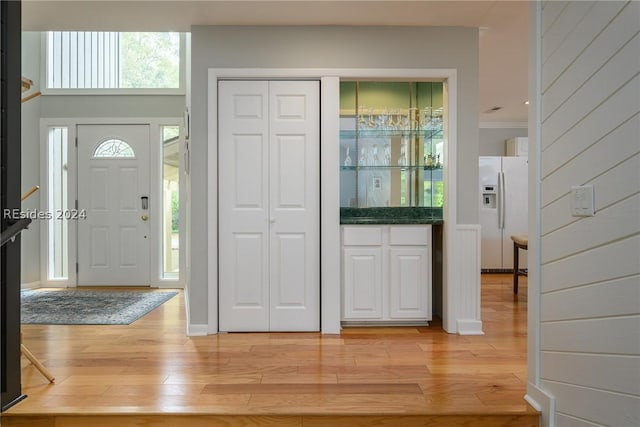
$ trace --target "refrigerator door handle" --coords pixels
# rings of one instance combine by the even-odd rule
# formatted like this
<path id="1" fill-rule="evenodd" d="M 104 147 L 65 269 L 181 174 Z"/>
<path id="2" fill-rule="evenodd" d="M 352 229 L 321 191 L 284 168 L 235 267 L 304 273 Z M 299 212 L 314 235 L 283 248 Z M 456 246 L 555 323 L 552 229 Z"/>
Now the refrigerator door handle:
<path id="1" fill-rule="evenodd" d="M 499 228 L 504 230 L 505 226 L 505 220 L 506 200 L 505 181 L 504 176 L 504 172 L 499 172 L 499 199 L 500 203 L 499 212 Z"/>
<path id="2" fill-rule="evenodd" d="M 498 229 L 502 229 L 502 191 L 501 172 L 497 172 L 497 195 L 496 193 L 497 201 L 497 219 L 498 223 L 497 225 Z"/>

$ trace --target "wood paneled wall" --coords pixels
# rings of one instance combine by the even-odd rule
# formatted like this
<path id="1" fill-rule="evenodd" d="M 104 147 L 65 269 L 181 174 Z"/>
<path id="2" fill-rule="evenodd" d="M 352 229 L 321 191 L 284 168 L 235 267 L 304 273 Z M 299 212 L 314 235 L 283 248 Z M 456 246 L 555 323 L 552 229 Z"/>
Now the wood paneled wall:
<path id="1" fill-rule="evenodd" d="M 640 425 L 640 72 L 640 1 L 563 2 L 548 1 L 542 5 L 541 106 L 541 220 L 540 341 L 541 385 L 556 398 L 555 423 L 562 426 L 605 425 L 627 426 Z M 570 214 L 572 185 L 594 185 L 596 215 L 592 217 L 575 217 Z"/>

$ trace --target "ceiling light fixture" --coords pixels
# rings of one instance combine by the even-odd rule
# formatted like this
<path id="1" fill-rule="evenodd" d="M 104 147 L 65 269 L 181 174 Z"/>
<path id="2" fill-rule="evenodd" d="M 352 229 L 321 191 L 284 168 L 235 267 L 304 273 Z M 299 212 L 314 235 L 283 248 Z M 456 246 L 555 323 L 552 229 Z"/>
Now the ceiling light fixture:
<path id="1" fill-rule="evenodd" d="M 488 113 L 492 113 L 498 111 L 502 109 L 503 108 L 499 106 L 495 106 L 489 109 L 484 111 L 483 113 L 488 114 Z"/>

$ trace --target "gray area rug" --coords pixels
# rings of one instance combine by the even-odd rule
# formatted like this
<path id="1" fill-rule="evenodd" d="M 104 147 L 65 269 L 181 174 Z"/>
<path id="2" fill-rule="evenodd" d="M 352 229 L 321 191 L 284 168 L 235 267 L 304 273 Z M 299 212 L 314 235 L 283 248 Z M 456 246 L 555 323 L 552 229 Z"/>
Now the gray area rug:
<path id="1" fill-rule="evenodd" d="M 127 325 L 142 317 L 177 294 L 177 292 L 157 291 L 141 291 L 137 290 L 125 291 L 101 290 L 36 290 L 21 290 L 21 323 L 26 324 L 94 325 Z"/>

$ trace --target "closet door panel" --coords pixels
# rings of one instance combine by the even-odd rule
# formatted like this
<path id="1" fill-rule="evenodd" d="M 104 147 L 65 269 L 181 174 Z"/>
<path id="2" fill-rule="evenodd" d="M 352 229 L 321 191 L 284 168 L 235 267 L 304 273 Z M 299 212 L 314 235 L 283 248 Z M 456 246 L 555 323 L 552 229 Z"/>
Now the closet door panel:
<path id="1" fill-rule="evenodd" d="M 319 81 L 279 82 L 270 82 L 270 213 L 271 235 L 271 331 L 319 331 L 319 138 Z"/>
<path id="2" fill-rule="evenodd" d="M 269 331 L 269 192 L 268 179 L 269 161 L 268 82 L 220 81 L 219 86 L 219 190 L 219 314 L 221 331 Z"/>

